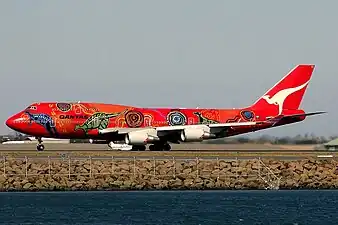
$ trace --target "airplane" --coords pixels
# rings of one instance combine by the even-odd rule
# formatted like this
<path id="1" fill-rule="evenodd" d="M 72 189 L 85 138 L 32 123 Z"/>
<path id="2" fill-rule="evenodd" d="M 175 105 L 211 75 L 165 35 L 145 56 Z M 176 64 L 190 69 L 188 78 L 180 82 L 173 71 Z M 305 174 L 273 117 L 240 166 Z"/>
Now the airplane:
<path id="1" fill-rule="evenodd" d="M 102 140 L 107 142 L 108 146 L 112 146 L 117 142 L 131 146 L 131 150 L 144 151 L 149 144 L 149 151 L 171 151 L 170 143 L 199 142 L 206 140 L 223 138 L 303 121 L 306 117 L 326 113 L 322 111 L 307 113 L 301 109 L 300 105 L 313 73 L 315 65 L 302 64 L 294 68 L 263 95 L 256 100 L 251 106 L 242 108 L 148 108 L 125 105 L 88 102 L 39 102 L 31 104 L 25 109 L 7 119 L 6 125 L 13 130 L 36 137 L 37 141 L 37 150 L 42 152 L 45 148 L 41 138 L 80 139 Z"/>

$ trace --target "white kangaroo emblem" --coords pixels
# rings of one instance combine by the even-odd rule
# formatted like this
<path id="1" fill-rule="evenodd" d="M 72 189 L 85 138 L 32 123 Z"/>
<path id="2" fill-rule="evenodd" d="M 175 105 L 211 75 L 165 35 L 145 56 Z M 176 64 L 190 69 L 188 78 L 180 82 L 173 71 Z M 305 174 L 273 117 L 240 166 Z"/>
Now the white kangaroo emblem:
<path id="1" fill-rule="evenodd" d="M 268 96 L 270 95 L 265 95 L 261 97 L 266 100 L 268 104 L 272 104 L 280 106 L 279 107 L 279 114 L 277 115 L 280 115 L 282 111 L 284 102 L 287 97 L 292 94 L 302 89 L 308 84 L 310 80 L 305 83 L 297 87 L 285 89 L 278 92 L 272 97 Z"/>

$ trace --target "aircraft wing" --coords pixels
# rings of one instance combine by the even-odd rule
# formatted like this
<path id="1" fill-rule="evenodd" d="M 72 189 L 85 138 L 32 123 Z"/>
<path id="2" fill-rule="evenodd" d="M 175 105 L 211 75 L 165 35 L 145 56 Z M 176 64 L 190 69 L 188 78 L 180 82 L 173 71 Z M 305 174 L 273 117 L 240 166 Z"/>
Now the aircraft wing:
<path id="1" fill-rule="evenodd" d="M 124 134 L 128 133 L 132 131 L 143 130 L 147 128 L 107 128 L 105 129 L 99 130 L 99 134 L 108 134 L 113 133 L 120 134 Z"/>
<path id="2" fill-rule="evenodd" d="M 179 131 L 188 128 L 196 128 L 206 126 L 210 128 L 226 128 L 230 127 L 247 126 L 255 125 L 258 123 L 256 122 L 237 122 L 233 123 L 227 123 L 207 124 L 186 125 L 172 126 L 153 127 L 135 128 L 108 128 L 100 130 L 99 131 L 100 134 L 106 134 L 113 133 L 120 134 L 124 134 L 128 133 L 132 131 L 142 130 L 153 129 L 159 132 L 172 131 Z"/>
<path id="3" fill-rule="evenodd" d="M 257 124 L 256 122 L 237 122 L 233 123 L 227 123 L 209 124 L 202 124 L 190 125 L 172 126 L 156 127 L 156 130 L 159 131 L 175 131 L 182 130 L 188 128 L 196 128 L 204 126 L 206 126 L 210 128 L 225 128 L 230 127 L 245 126 L 249 126 Z"/>

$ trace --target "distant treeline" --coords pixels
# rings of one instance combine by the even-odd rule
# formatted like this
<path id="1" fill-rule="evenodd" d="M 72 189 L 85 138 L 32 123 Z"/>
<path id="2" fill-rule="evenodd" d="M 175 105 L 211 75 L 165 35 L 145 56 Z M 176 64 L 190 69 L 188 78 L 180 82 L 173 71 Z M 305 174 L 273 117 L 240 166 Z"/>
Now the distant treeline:
<path id="1" fill-rule="evenodd" d="M 236 137 L 232 137 L 220 139 L 212 140 L 208 140 L 201 143 L 207 144 L 220 144 L 246 143 L 267 144 L 265 143 L 274 144 L 297 144 L 301 145 L 306 144 L 323 144 L 328 142 L 334 139 L 338 138 L 338 136 L 333 136 L 327 137 L 321 136 L 319 137 L 312 134 L 306 134 L 304 135 L 299 135 L 292 137 L 287 136 L 285 137 L 276 137 L 267 135 L 263 135 L 259 137 L 255 138 L 243 137 L 244 136 Z M 18 133 L 12 134 L 0 136 L 0 142 L 9 141 L 16 141 L 25 140 L 28 136 Z M 87 139 L 72 139 L 70 143 L 87 143 L 90 141 Z"/>
<path id="2" fill-rule="evenodd" d="M 280 137 L 276 137 L 267 135 L 263 135 L 259 137 L 254 138 L 244 137 L 231 137 L 222 139 L 210 140 L 203 142 L 204 143 L 222 144 L 233 143 L 245 143 L 266 144 L 287 144 L 294 145 L 315 144 L 323 144 L 328 142 L 334 139 L 338 138 L 338 136 L 334 136 L 326 137 L 322 136 L 318 137 L 319 136 L 304 134 L 306 135 L 297 135 L 293 137 L 288 136 Z"/>

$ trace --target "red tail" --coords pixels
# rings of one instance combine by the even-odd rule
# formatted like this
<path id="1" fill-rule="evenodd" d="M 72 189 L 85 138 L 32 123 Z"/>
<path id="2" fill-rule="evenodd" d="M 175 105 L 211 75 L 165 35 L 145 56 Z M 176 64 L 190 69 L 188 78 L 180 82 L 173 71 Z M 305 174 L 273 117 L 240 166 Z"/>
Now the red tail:
<path id="1" fill-rule="evenodd" d="M 270 112 L 276 112 L 279 116 L 285 109 L 292 110 L 297 110 L 300 105 L 306 89 L 310 80 L 315 66 L 313 65 L 298 65 L 269 90 L 252 105 L 251 108 L 256 109 L 262 109 L 266 110 Z"/>

